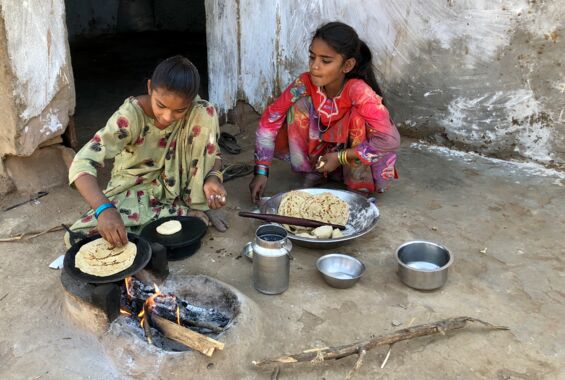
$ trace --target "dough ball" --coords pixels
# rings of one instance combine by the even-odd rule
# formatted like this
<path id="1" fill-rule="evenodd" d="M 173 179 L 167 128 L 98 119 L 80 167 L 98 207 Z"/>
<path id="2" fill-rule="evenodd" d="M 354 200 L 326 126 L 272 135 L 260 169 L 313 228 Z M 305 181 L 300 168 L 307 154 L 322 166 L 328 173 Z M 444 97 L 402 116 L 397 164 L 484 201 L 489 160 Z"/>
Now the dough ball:
<path id="1" fill-rule="evenodd" d="M 312 231 L 312 235 L 313 235 L 320 239 L 328 239 L 332 237 L 333 228 L 330 226 L 326 225 L 326 226 L 317 227 Z"/>
<path id="2" fill-rule="evenodd" d="M 299 237 L 312 238 L 316 238 L 318 237 L 314 236 L 307 232 L 300 232 L 302 233 L 298 233 L 295 235 Z"/>
<path id="3" fill-rule="evenodd" d="M 342 231 L 341 230 L 337 229 L 337 228 L 333 230 L 331 238 L 332 237 L 333 239 L 337 238 L 342 237 L 344 236 L 342 232 L 340 232 Z"/>

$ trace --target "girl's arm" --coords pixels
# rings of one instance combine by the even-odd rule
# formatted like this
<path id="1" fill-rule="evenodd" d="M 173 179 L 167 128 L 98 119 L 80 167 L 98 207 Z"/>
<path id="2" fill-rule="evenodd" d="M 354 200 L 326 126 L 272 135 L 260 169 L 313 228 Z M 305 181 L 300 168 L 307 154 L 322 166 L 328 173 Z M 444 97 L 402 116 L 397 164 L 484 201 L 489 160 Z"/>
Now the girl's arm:
<path id="1" fill-rule="evenodd" d="M 360 116 L 365 120 L 366 134 L 365 139 L 361 141 L 353 148 L 348 149 L 347 156 L 348 160 L 359 159 L 364 165 L 369 165 L 375 162 L 388 152 L 396 151 L 400 144 L 400 136 L 397 129 L 390 118 L 388 110 L 382 103 L 381 98 L 365 83 L 360 81 L 352 85 L 349 93 L 354 107 Z"/>
<path id="2" fill-rule="evenodd" d="M 301 98 L 308 95 L 307 87 L 304 82 L 305 78 L 308 74 L 304 73 L 285 89 L 285 91 L 271 104 L 267 108 L 262 115 L 256 133 L 255 160 L 256 165 L 263 165 L 268 168 L 271 164 L 274 155 L 275 141 L 278 131 L 282 126 L 286 119 L 287 113 L 290 107 Z"/>
<path id="3" fill-rule="evenodd" d="M 94 211 L 98 206 L 109 202 L 108 198 L 104 195 L 97 183 L 97 168 L 104 166 L 104 160 L 112 158 L 119 154 L 134 139 L 139 135 L 139 129 L 136 111 L 131 103 L 125 103 L 109 120 L 104 128 L 99 130 L 90 141 L 86 143 L 76 155 L 69 170 L 69 183 L 75 186 L 88 204 Z M 98 231 L 108 242 L 116 246 L 120 246 L 127 243 L 127 235 L 124 224 L 118 211 L 114 208 L 107 208 L 98 216 Z"/>
<path id="4" fill-rule="evenodd" d="M 104 239 L 114 246 L 121 246 L 127 244 L 128 240 L 124 224 L 118 211 L 116 208 L 107 208 L 98 215 L 98 231 Z M 78 177 L 74 182 L 77 189 L 93 210 L 96 210 L 99 206 L 110 202 L 100 189 L 96 178 L 89 174 L 85 174 Z"/>
<path id="5" fill-rule="evenodd" d="M 75 156 L 69 170 L 69 184 L 73 185 L 77 178 L 86 173 L 96 177 L 98 168 L 103 167 L 105 159 L 112 159 L 124 150 L 127 145 L 132 143 L 140 135 L 140 130 L 137 112 L 134 105 L 130 103 L 125 103 L 119 110 L 114 113 L 103 128 L 96 132 L 94 136 L 83 146 Z"/>
<path id="6" fill-rule="evenodd" d="M 274 154 L 276 136 L 286 119 L 287 113 L 290 107 L 298 100 L 302 97 L 308 95 L 307 87 L 304 82 L 307 78 L 308 73 L 304 73 L 290 85 L 286 89 L 277 100 L 270 105 L 268 107 L 262 115 L 256 134 L 255 159 L 255 175 L 249 186 L 251 195 L 251 199 L 253 203 L 258 203 L 266 187 L 269 170 Z"/>

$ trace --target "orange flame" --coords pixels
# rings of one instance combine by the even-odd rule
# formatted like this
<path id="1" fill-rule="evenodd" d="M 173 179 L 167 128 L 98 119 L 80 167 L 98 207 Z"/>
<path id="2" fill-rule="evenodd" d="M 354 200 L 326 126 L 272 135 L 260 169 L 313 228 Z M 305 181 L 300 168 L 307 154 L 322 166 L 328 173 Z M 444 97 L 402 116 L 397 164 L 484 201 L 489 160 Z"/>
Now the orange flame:
<path id="1" fill-rule="evenodd" d="M 179 306 L 177 306 L 176 311 L 177 324 L 181 325 L 180 320 L 180 310 Z"/>
<path id="2" fill-rule="evenodd" d="M 132 280 L 131 276 L 127 276 L 129 277 L 126 277 L 124 281 L 125 281 L 126 291 L 129 298 L 131 299 L 133 296 L 132 291 L 133 293 L 132 286 Z"/>
<path id="3" fill-rule="evenodd" d="M 143 329 L 144 318 L 145 320 L 144 314 L 145 316 L 145 311 L 142 307 L 142 310 L 139 312 L 138 317 L 139 319 L 140 317 L 140 324 Z"/>
<path id="4" fill-rule="evenodd" d="M 125 315 L 131 316 L 131 313 L 128 311 L 122 308 L 120 308 L 120 314 Z"/>

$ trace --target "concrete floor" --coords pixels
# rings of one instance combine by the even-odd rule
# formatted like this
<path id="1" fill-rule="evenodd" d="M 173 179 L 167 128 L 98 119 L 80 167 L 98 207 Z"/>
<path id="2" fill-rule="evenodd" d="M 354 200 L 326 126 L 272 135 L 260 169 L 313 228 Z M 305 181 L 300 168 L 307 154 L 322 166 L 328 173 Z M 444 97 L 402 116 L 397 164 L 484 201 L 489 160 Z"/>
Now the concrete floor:
<path id="1" fill-rule="evenodd" d="M 413 325 L 456 316 L 473 316 L 495 324 L 507 325 L 512 330 L 491 332 L 476 328 L 442 336 L 412 340 L 396 344 L 385 368 L 380 367 L 388 348 L 370 350 L 355 379 L 565 379 L 565 330 L 561 324 L 565 311 L 565 241 L 562 237 L 565 223 L 565 175 L 468 155 L 459 155 L 405 140 L 400 152 L 399 167 L 401 178 L 390 192 L 378 196 L 381 218 L 373 232 L 338 250 L 361 259 L 367 267 L 366 274 L 355 287 L 343 290 L 327 287 L 314 268 L 314 261 L 325 252 L 295 247 L 290 276 L 290 288 L 280 296 L 266 296 L 254 290 L 251 284 L 252 265 L 240 256 L 240 250 L 251 237 L 259 222 L 237 217 L 237 210 L 251 209 L 247 188 L 249 178 L 240 178 L 227 183 L 231 229 L 225 234 L 210 230 L 199 253 L 187 260 L 171 263 L 171 272 L 179 279 L 188 274 L 207 274 L 239 289 L 248 314 L 225 335 L 226 349 L 209 359 L 189 352 L 177 366 L 166 365 L 167 357 L 146 355 L 126 368 L 114 365 L 122 353 L 105 336 L 97 337 L 78 327 L 65 310 L 58 270 L 49 269 L 47 265 L 64 251 L 61 231 L 26 241 L 1 244 L 3 262 L 0 266 L 0 312 L 3 322 L 0 338 L 0 379 L 54 379 L 175 378 L 243 379 L 270 378 L 271 370 L 256 370 L 250 361 L 315 347 L 339 345 Z M 422 238 L 445 244 L 456 257 L 445 288 L 424 293 L 406 287 L 397 279 L 394 251 L 402 242 Z M 64 186 L 53 190 L 37 204 L 28 204 L 0 214 L 0 237 L 74 221 L 86 208 L 78 193 Z M 279 379 L 342 379 L 355 362 L 354 357 L 318 365 L 305 364 L 282 368 Z M 281 163 L 276 164 L 267 189 L 269 194 L 293 189 L 301 182 Z M 252 133 L 237 137 L 246 149 L 241 155 L 225 157 L 229 161 L 251 161 Z M 18 194 L 2 199 L 2 208 L 18 201 Z M 246 326 L 253 321 L 253 334 Z M 134 368 L 145 368 L 142 374 Z"/>

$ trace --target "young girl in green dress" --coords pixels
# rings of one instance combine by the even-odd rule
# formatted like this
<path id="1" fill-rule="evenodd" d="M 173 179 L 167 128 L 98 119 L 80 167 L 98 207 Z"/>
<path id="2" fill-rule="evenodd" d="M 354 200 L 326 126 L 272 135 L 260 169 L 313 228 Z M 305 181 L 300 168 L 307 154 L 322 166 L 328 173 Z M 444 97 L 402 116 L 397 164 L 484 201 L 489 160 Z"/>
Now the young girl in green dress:
<path id="1" fill-rule="evenodd" d="M 136 233 L 145 224 L 152 220 L 173 215 L 195 215 L 207 220 L 208 216 L 218 230 L 225 231 L 228 226 L 224 219 L 210 212 L 225 206 L 227 194 L 222 182 L 220 151 L 217 142 L 219 131 L 218 119 L 214 106 L 197 96 L 200 80 L 198 71 L 189 60 L 180 55 L 166 59 L 158 65 L 147 84 L 148 94 L 127 99 L 109 120 L 75 156 L 69 172 L 69 183 L 77 188 L 91 208 L 70 229 L 90 234 L 99 233 L 110 243 L 117 246 L 127 243 L 126 229 Z M 105 159 L 115 159 L 111 178 L 105 190 L 101 191 L 96 181 L 97 169 L 103 165 Z"/>

